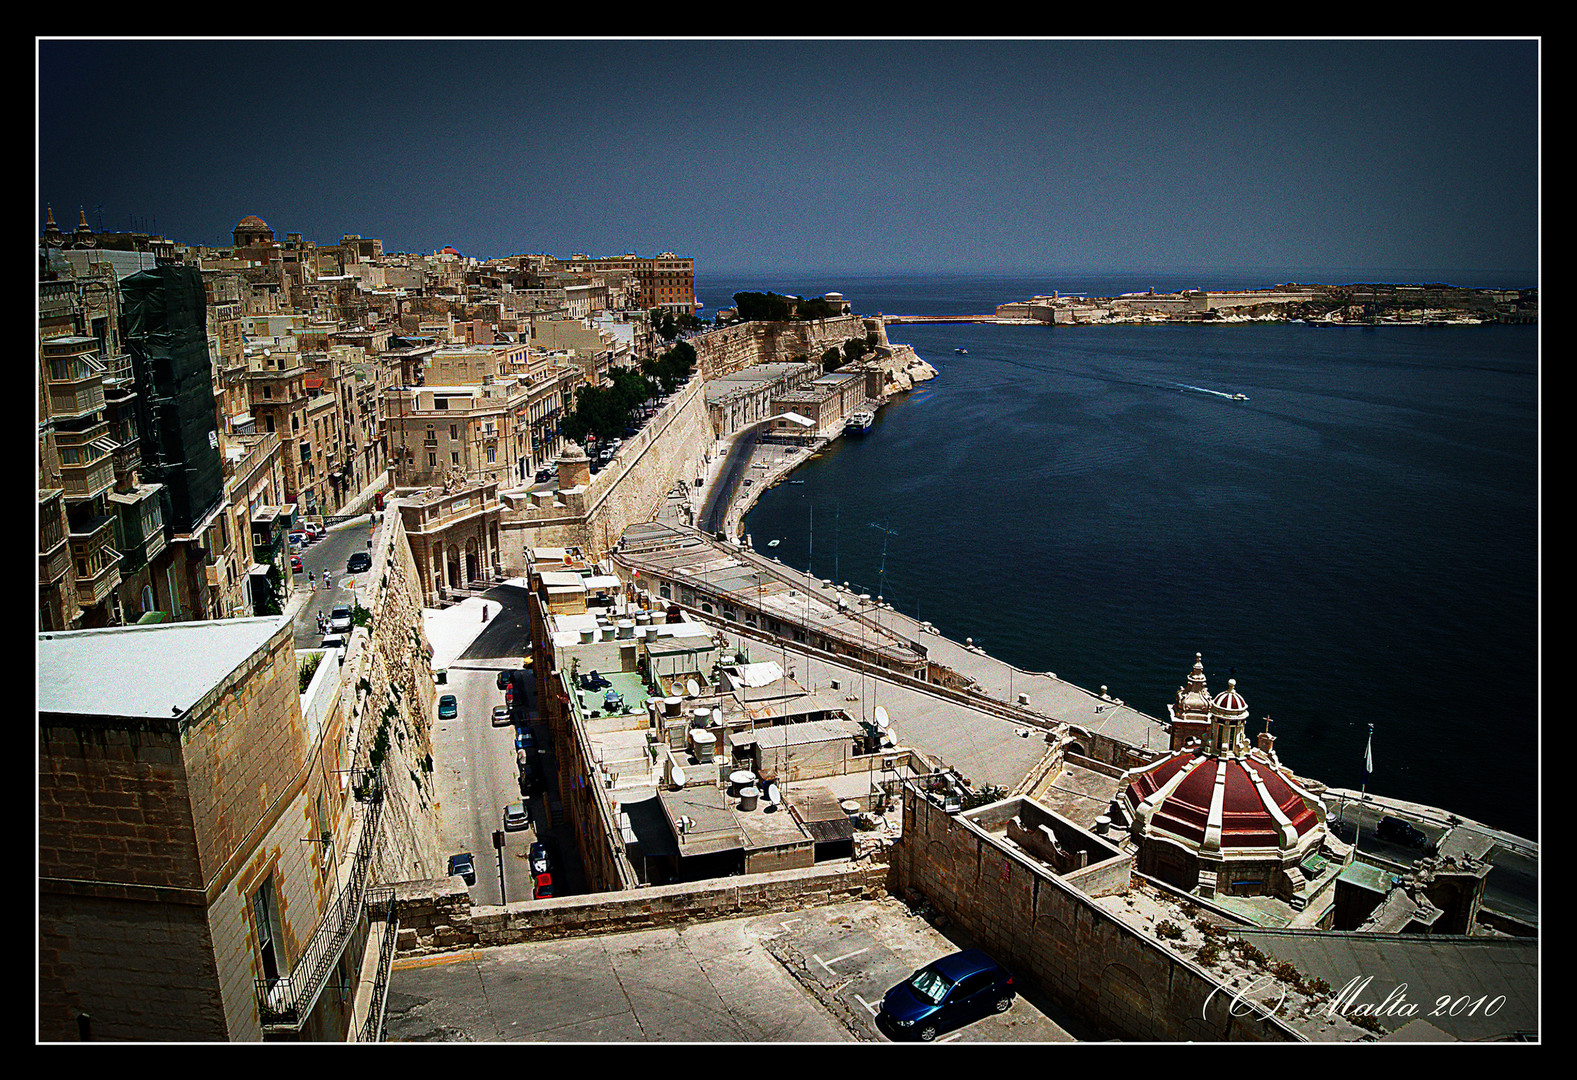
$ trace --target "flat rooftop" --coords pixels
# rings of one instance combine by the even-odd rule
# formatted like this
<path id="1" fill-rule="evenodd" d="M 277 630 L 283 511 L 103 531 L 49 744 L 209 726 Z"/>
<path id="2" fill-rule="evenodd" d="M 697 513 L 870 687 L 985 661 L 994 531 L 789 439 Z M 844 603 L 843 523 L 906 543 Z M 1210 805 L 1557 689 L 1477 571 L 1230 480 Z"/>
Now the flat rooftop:
<path id="1" fill-rule="evenodd" d="M 167 623 L 72 631 L 40 633 L 37 639 L 37 712 L 42 713 L 169 720 L 186 712 L 291 623 L 288 616 L 277 616 Z"/>

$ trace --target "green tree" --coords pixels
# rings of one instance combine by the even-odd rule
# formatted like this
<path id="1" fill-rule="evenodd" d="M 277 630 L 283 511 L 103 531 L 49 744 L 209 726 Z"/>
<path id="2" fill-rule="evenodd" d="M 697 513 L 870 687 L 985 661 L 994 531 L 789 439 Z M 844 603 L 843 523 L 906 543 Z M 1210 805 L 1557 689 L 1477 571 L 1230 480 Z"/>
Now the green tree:
<path id="1" fill-rule="evenodd" d="M 826 350 L 821 357 L 821 361 L 824 371 L 831 371 L 840 366 L 843 362 L 843 356 L 838 348 L 834 347 Z"/>

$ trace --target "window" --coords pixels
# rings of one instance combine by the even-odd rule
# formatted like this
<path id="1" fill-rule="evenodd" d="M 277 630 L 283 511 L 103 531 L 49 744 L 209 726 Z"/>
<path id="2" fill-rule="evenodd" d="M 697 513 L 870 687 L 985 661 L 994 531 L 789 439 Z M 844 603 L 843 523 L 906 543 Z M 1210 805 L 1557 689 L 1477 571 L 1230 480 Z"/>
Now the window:
<path id="1" fill-rule="evenodd" d="M 458 451 L 452 451 L 451 456 L 452 464 L 458 465 L 460 462 L 460 456 Z"/>
<path id="2" fill-rule="evenodd" d="M 429 452 L 427 456 L 429 466 L 436 466 L 436 452 Z"/>
<path id="3" fill-rule="evenodd" d="M 283 958 L 281 945 L 277 944 L 283 936 L 279 931 L 277 899 L 274 878 L 271 874 L 253 895 L 252 902 L 259 956 L 265 977 L 271 985 L 280 978 Z"/>
<path id="4" fill-rule="evenodd" d="M 450 424 L 450 437 L 452 441 L 458 438 L 458 429 L 456 424 Z"/>

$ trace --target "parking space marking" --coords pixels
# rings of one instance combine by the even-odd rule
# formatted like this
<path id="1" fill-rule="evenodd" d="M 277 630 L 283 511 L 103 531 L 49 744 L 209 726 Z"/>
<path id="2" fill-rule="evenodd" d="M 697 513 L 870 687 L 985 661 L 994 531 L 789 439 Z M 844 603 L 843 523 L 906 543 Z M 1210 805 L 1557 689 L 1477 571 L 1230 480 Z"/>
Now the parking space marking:
<path id="1" fill-rule="evenodd" d="M 822 960 L 818 955 L 812 953 L 812 958 L 822 965 L 825 970 L 831 975 L 837 975 L 829 965 L 869 951 L 869 947 L 865 948 L 836 957 L 829 961 Z"/>
<path id="2" fill-rule="evenodd" d="M 878 1014 L 880 1010 L 880 1005 L 868 1002 L 857 993 L 851 995 L 867 1010 L 874 1016 Z"/>

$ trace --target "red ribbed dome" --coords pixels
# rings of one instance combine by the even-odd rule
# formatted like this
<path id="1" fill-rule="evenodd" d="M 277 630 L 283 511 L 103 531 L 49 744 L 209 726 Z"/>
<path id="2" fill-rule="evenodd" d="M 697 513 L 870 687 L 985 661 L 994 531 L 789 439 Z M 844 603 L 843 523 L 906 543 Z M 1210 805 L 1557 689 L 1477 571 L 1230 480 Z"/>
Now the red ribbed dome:
<path id="1" fill-rule="evenodd" d="M 1289 822 L 1300 839 L 1319 823 L 1315 808 L 1277 772 L 1265 764 L 1232 757 L 1204 756 L 1191 751 L 1178 751 L 1132 778 L 1122 794 L 1132 813 L 1165 788 L 1180 772 L 1187 771 L 1159 801 L 1149 819 L 1149 827 L 1197 846 L 1203 843 L 1210 820 L 1218 775 L 1223 781 L 1220 827 L 1221 848 L 1278 847 L 1281 827 L 1269 807 L 1274 806 Z"/>
<path id="2" fill-rule="evenodd" d="M 267 229 L 270 227 L 262 219 L 254 215 L 249 215 L 236 224 L 236 229 Z"/>

